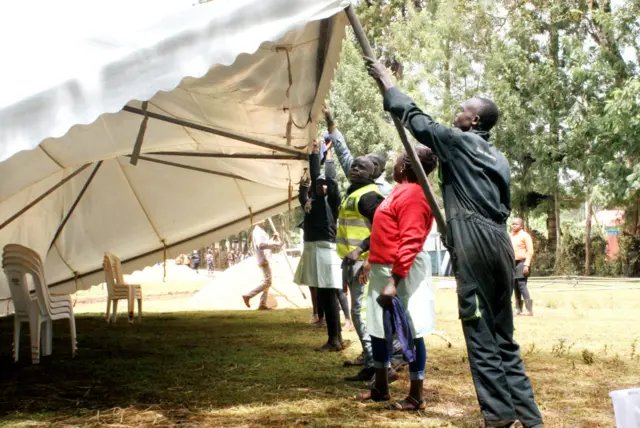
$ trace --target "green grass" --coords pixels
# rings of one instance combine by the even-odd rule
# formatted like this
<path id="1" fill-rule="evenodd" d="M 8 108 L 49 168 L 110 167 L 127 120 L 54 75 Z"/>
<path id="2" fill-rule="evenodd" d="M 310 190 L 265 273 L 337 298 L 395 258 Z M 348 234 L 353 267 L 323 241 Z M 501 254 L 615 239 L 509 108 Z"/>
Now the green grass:
<path id="1" fill-rule="evenodd" d="M 438 329 L 444 331 L 455 344 L 449 349 L 440 338 L 429 337 L 426 390 L 428 409 L 419 413 L 399 413 L 387 410 L 383 404 L 360 404 L 347 399 L 367 386 L 343 382 L 342 377 L 355 371 L 341 366 L 344 359 L 359 353 L 354 332 L 347 335 L 355 343 L 343 354 L 318 354 L 311 349 L 323 343 L 325 333 L 307 326 L 308 310 L 251 311 L 147 314 L 141 324 L 128 325 L 122 316 L 116 325 L 107 325 L 101 316 L 78 316 L 79 352 L 75 359 L 70 359 L 67 326 L 62 321 L 54 324 L 54 353 L 38 366 L 30 365 L 28 335 L 23 333 L 21 350 L 23 358 L 17 365 L 11 361 L 12 318 L 0 320 L 0 426 L 8 426 L 246 426 L 406 426 L 481 427 L 481 419 L 471 381 L 452 290 L 437 291 Z M 640 363 L 632 351 L 640 292 L 635 291 L 534 295 L 540 302 L 536 318 L 517 318 L 516 333 L 547 427 L 613 427 L 613 413 L 608 391 L 640 385 Z M 392 396 L 398 400 L 406 394 L 408 373 L 392 386 Z M 591 309 L 588 302 L 600 302 L 599 309 Z M 555 301 L 555 309 L 544 304 L 546 299 Z"/>

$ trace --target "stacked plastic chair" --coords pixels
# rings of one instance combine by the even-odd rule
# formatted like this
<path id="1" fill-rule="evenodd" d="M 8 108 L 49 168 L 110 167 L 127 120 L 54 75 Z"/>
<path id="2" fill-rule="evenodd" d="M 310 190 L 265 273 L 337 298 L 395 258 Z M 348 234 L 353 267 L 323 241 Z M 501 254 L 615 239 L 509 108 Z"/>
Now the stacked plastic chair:
<path id="1" fill-rule="evenodd" d="M 107 322 L 116 322 L 118 300 L 127 300 L 128 306 L 129 323 L 133 323 L 134 315 L 134 304 L 137 299 L 138 306 L 138 320 L 141 321 L 142 309 L 142 293 L 140 284 L 129 284 L 125 282 L 120 261 L 118 257 L 110 253 L 105 253 L 103 264 L 108 293 L 107 300 L 106 318 Z"/>
<path id="2" fill-rule="evenodd" d="M 51 295 L 46 284 L 42 260 L 38 254 L 29 248 L 15 244 L 9 244 L 3 248 L 3 268 L 9 282 L 15 309 L 14 328 L 14 361 L 18 362 L 19 354 L 19 346 L 21 327 L 23 323 L 29 323 L 31 343 L 31 355 L 33 364 L 39 364 L 41 353 L 45 356 L 52 354 L 53 333 L 52 328 L 53 321 L 64 319 L 69 320 L 72 356 L 76 355 L 77 348 L 76 327 L 72 301 L 70 295 Z M 32 293 L 29 287 L 29 283 L 33 284 L 36 293 Z"/>

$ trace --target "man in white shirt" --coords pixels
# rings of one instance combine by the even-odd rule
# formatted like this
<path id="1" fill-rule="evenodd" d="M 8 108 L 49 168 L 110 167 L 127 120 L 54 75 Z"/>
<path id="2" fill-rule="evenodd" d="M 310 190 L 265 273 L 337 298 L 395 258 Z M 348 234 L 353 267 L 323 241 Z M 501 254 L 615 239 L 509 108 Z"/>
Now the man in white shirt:
<path id="1" fill-rule="evenodd" d="M 280 248 L 283 244 L 279 239 L 276 231 L 272 241 L 263 229 L 265 222 L 260 220 L 255 226 L 252 235 L 252 240 L 258 266 L 261 268 L 264 278 L 264 282 L 259 286 L 243 296 L 244 304 L 250 309 L 250 299 L 261 293 L 260 304 L 258 310 L 266 310 L 271 309 L 267 306 L 268 292 L 272 284 L 272 279 L 271 270 L 267 256 L 265 251 Z"/>

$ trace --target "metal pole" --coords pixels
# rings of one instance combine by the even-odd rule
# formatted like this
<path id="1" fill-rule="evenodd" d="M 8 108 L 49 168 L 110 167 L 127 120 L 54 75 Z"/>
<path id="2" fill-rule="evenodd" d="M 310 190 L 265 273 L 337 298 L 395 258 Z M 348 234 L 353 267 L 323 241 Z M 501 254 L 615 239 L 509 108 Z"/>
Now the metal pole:
<path id="1" fill-rule="evenodd" d="M 447 231 L 444 219 L 435 199 L 426 175 L 418 158 L 415 149 L 410 143 L 400 120 L 392 115 L 394 124 L 412 165 L 413 169 L 424 192 L 426 198 L 430 206 L 443 241 L 445 241 Z M 376 58 L 365 33 L 352 5 L 350 5 L 346 8 L 346 12 L 359 44 L 365 56 L 371 58 Z M 384 95 L 383 87 L 377 82 L 381 92 Z"/>
<path id="2" fill-rule="evenodd" d="M 74 202 L 65 216 L 63 220 L 60 224 L 50 244 L 49 251 L 52 248 L 74 211 L 77 206 L 91 183 L 99 169 L 103 163 L 101 159 L 96 165 L 89 177 L 82 188 Z"/>
<path id="3" fill-rule="evenodd" d="M 68 176 L 63 179 L 46 191 L 41 195 L 0 225 L 0 230 L 1 230 L 34 206 L 67 182 L 72 179 L 81 172 L 87 168 L 92 164 L 88 163 L 79 168 Z"/>
<path id="4" fill-rule="evenodd" d="M 280 152 L 296 155 L 305 154 L 305 153 L 295 149 L 270 143 L 239 135 L 234 134 L 230 132 L 216 129 L 211 127 L 164 115 L 129 106 L 124 106 L 122 110 L 131 113 L 170 123 L 177 125 L 186 127 L 207 133 L 220 136 L 258 146 Z"/>

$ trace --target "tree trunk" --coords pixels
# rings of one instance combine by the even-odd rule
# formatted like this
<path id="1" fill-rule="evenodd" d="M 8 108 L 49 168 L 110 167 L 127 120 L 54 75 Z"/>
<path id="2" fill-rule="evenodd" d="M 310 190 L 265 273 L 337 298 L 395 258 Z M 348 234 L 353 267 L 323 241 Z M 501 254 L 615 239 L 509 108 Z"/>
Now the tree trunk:
<path id="1" fill-rule="evenodd" d="M 592 207 L 590 199 L 590 193 L 587 188 L 586 208 L 587 216 L 586 220 L 585 241 L 585 269 L 584 276 L 590 276 L 591 272 L 591 237 L 592 215 Z"/>
<path id="2" fill-rule="evenodd" d="M 556 237 L 556 271 L 559 275 L 561 267 L 563 266 L 562 261 L 562 244 L 561 240 L 560 215 L 559 192 L 560 191 L 556 190 L 554 200 L 555 198 L 555 221 L 556 231 L 555 229 Z"/>
<path id="3" fill-rule="evenodd" d="M 555 251 L 557 246 L 556 231 L 555 201 L 555 199 L 548 199 L 547 218 L 547 233 L 549 248 Z"/>

